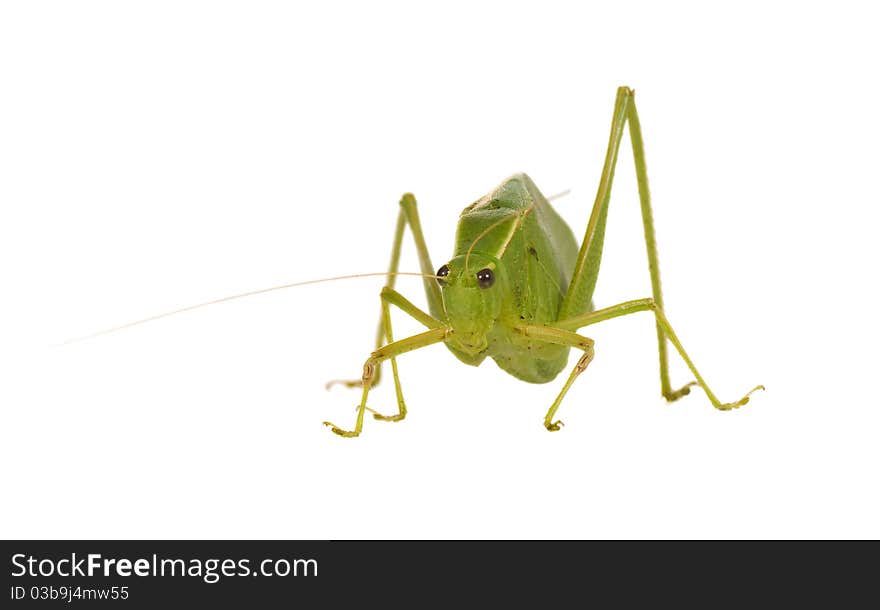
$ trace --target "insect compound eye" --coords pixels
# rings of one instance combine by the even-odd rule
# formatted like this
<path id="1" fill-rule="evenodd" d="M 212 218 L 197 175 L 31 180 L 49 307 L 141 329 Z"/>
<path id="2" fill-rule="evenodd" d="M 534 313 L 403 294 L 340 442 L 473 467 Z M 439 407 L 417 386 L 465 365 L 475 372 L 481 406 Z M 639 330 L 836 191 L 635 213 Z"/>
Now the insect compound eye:
<path id="1" fill-rule="evenodd" d="M 438 283 L 441 287 L 446 285 L 445 279 L 440 279 L 447 277 L 450 271 L 448 265 L 445 264 L 439 268 L 436 273 L 438 277 Z"/>
<path id="2" fill-rule="evenodd" d="M 495 278 L 494 274 L 492 270 L 485 267 L 476 274 L 477 281 L 480 288 L 486 289 L 490 287 L 494 284 Z"/>

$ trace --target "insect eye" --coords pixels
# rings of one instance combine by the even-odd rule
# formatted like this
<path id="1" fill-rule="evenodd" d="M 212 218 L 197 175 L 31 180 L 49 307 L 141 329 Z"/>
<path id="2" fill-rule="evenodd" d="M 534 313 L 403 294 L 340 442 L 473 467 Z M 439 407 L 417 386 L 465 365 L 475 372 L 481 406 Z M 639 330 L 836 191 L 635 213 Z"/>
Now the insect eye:
<path id="1" fill-rule="evenodd" d="M 485 289 L 490 287 L 494 284 L 495 278 L 493 271 L 487 268 L 484 268 L 477 273 L 476 276 L 479 287 Z"/>
<path id="2" fill-rule="evenodd" d="M 439 268 L 436 273 L 438 277 L 438 284 L 441 286 L 445 286 L 446 282 L 443 278 L 447 277 L 450 271 L 448 265 L 444 265 Z"/>

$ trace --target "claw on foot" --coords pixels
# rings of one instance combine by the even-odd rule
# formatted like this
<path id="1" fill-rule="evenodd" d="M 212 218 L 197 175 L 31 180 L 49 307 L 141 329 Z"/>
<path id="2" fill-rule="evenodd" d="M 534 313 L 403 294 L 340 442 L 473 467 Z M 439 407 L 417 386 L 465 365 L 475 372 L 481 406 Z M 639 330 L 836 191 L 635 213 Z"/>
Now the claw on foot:
<path id="1" fill-rule="evenodd" d="M 733 403 L 726 403 L 715 407 L 720 410 L 726 411 L 738 408 L 748 403 L 750 399 L 750 395 L 755 392 L 759 390 L 765 390 L 766 388 L 762 385 L 758 385 L 747 393 L 745 396 L 738 401 Z"/>
<path id="2" fill-rule="evenodd" d="M 559 431 L 565 424 L 560 420 L 553 422 L 545 421 L 544 424 L 547 430 L 552 432 L 553 431 Z"/>
<path id="3" fill-rule="evenodd" d="M 678 389 L 679 390 L 669 392 L 664 394 L 664 398 L 669 402 L 673 402 L 689 394 L 691 387 L 698 385 L 697 381 L 693 381 Z"/>
<path id="4" fill-rule="evenodd" d="M 359 432 L 355 431 L 347 431 L 340 428 L 328 421 L 324 421 L 323 424 L 326 426 L 330 427 L 332 432 L 340 436 L 348 438 L 355 437 L 359 436 Z"/>

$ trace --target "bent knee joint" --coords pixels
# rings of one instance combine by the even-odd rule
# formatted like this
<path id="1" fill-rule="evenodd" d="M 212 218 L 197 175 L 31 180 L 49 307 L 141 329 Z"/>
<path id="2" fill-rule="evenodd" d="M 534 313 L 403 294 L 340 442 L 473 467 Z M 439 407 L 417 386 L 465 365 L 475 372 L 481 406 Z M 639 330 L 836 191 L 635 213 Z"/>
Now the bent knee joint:
<path id="1" fill-rule="evenodd" d="M 362 381 L 365 386 L 370 386 L 375 379 L 377 371 L 377 364 L 378 364 L 375 360 L 371 359 L 366 361 L 363 368 Z"/>
<path id="2" fill-rule="evenodd" d="M 399 205 L 404 208 L 411 208 L 416 205 L 416 201 L 415 196 L 411 193 L 406 193 L 400 198 Z"/>
<path id="3" fill-rule="evenodd" d="M 594 356 L 594 352 L 591 346 L 589 349 L 585 350 L 585 352 L 578 362 L 575 368 L 575 374 L 578 375 L 584 371 L 592 360 Z"/>

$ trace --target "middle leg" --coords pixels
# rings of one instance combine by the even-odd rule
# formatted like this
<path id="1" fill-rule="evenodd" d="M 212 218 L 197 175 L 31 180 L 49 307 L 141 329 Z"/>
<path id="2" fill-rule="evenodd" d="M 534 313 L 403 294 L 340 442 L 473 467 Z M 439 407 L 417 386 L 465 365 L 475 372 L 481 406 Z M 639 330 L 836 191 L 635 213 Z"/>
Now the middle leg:
<path id="1" fill-rule="evenodd" d="M 697 381 L 688 383 L 672 397 L 667 396 L 667 400 L 671 401 L 688 393 L 691 386 L 698 385 L 703 389 L 713 406 L 720 410 L 730 410 L 744 405 L 749 402 L 749 396 L 756 391 L 765 389 L 763 385 L 758 385 L 743 396 L 740 400 L 730 403 L 722 403 L 709 387 L 691 359 L 687 353 L 661 308 L 652 297 L 626 302 L 596 311 L 587 313 L 557 322 L 555 326 L 570 331 L 611 319 L 622 316 L 645 311 L 650 311 L 654 313 L 657 326 L 673 345 L 686 364 Z"/>
<path id="2" fill-rule="evenodd" d="M 432 275 L 435 271 L 432 265 L 422 230 L 415 197 L 411 193 L 407 193 L 401 198 L 388 271 L 388 277 L 383 291 L 383 295 L 389 290 L 397 294 L 394 290 L 401 252 L 404 232 L 407 226 L 411 229 L 417 252 L 421 273 L 427 275 Z M 429 311 L 435 320 L 444 316 L 442 298 L 438 284 L 433 278 L 425 277 L 423 282 Z M 385 314 L 380 311 L 375 343 L 375 349 L 380 349 L 386 342 Z M 362 387 L 362 380 L 332 380 L 325 385 L 328 389 L 334 385 L 343 385 L 347 387 Z M 381 375 L 381 365 L 374 374 L 373 386 L 378 385 Z M 416 319 L 422 320 L 419 316 L 415 315 Z"/>

